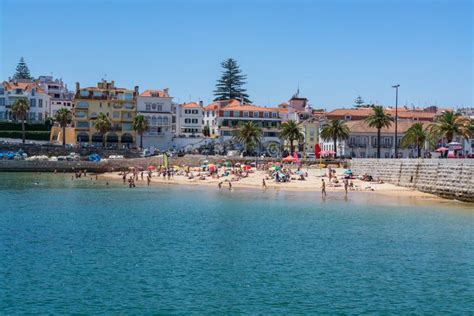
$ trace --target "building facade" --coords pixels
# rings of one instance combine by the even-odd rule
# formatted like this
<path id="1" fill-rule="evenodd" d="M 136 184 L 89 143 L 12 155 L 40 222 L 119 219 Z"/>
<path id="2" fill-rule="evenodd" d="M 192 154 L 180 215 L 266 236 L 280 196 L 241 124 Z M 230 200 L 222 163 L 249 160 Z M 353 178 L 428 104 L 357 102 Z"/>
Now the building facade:
<path id="1" fill-rule="evenodd" d="M 177 110 L 176 119 L 177 123 L 176 130 L 176 137 L 203 137 L 203 124 L 204 110 L 201 103 L 192 102 L 179 105 L 176 110 Z"/>
<path id="2" fill-rule="evenodd" d="M 174 133 L 172 129 L 173 113 L 173 106 L 172 99 L 169 95 L 168 89 L 162 90 L 146 90 L 137 97 L 137 108 L 138 114 L 142 115 L 146 118 L 148 127 L 147 131 L 143 135 L 143 147 L 147 148 L 152 147 L 162 150 L 168 149 L 172 147 L 172 140 Z M 137 135 L 137 146 L 140 142 L 139 135 Z"/>
<path id="3" fill-rule="evenodd" d="M 350 135 L 347 140 L 337 141 L 335 149 L 333 140 L 329 139 L 321 139 L 320 145 L 322 150 L 327 150 L 336 151 L 338 156 L 342 156 L 356 158 L 377 158 L 377 130 L 368 126 L 364 120 L 345 122 L 350 130 Z M 380 158 L 393 158 L 395 155 L 395 127 L 393 123 L 389 128 L 383 128 L 381 131 L 381 151 Z M 399 121 L 397 138 L 398 144 L 398 152 L 399 158 L 410 158 L 417 157 L 417 150 L 414 145 L 407 148 L 400 148 L 401 140 L 406 132 L 414 123 L 410 121 Z M 428 150 L 427 143 L 422 146 L 427 150 L 422 150 L 422 157 Z"/>
<path id="4" fill-rule="evenodd" d="M 136 113 L 138 90 L 138 86 L 133 90 L 115 87 L 114 81 L 108 82 L 103 80 L 94 87 L 81 88 L 78 82 L 76 85 L 76 91 L 74 100 L 75 104 L 74 113 L 74 124 L 77 143 L 101 146 L 104 139 L 108 147 L 132 147 L 136 140 L 136 136 L 132 123 Z M 104 113 L 110 120 L 112 124 L 110 131 L 105 135 L 101 135 L 94 127 L 95 121 L 100 113 Z"/>
<path id="5" fill-rule="evenodd" d="M 55 79 L 51 76 L 40 76 L 35 80 L 39 85 L 51 98 L 49 105 L 48 112 L 48 117 L 54 117 L 57 111 L 62 108 L 66 108 L 72 112 L 74 107 L 73 99 L 74 93 L 69 91 L 67 87 L 61 79 Z"/>
<path id="6" fill-rule="evenodd" d="M 43 123 L 48 116 L 49 111 L 50 97 L 37 83 L 29 81 L 30 82 L 23 82 L 15 80 L 6 81 L 0 84 L 0 120 L 13 121 L 17 120 L 12 110 L 12 107 L 17 100 L 22 99 L 27 100 L 29 105 L 29 111 L 27 117 L 27 122 L 34 123 Z"/>

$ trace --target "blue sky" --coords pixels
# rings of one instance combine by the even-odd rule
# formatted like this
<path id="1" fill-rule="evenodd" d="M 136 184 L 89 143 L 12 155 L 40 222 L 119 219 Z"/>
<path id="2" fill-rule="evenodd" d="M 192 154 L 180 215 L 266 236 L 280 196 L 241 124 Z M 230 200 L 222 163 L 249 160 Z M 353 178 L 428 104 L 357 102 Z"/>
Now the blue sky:
<path id="1" fill-rule="evenodd" d="M 220 74 L 220 62 L 229 57 L 237 59 L 248 78 L 247 88 L 251 99 L 258 105 L 273 106 L 289 99 L 299 85 L 300 95 L 309 98 L 313 107 L 330 109 L 351 105 L 359 94 L 368 102 L 394 105 L 394 84 L 400 84 L 400 103 L 409 105 L 474 106 L 473 57 L 473 0 L 428 1 L 424 0 L 347 1 L 261 0 L 250 1 L 184 0 L 167 1 L 41 0 L 0 0 L 0 79 L 5 80 L 12 75 L 20 57 L 24 56 L 33 75 L 50 74 L 61 77 L 73 88 L 77 80 L 84 86 L 95 85 L 103 76 L 123 87 L 141 86 L 139 90 L 169 88 L 176 101 L 202 100 L 206 103 L 212 100 L 214 85 Z"/>

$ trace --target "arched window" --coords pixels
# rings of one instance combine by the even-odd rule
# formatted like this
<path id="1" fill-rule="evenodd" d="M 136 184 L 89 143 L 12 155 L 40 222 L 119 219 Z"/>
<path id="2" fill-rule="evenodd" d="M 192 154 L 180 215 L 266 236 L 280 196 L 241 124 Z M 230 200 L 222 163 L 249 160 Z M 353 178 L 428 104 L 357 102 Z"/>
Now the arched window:
<path id="1" fill-rule="evenodd" d="M 168 125 L 169 124 L 169 120 L 168 117 L 164 117 L 163 120 L 163 125 Z"/>
<path id="2" fill-rule="evenodd" d="M 163 125 L 163 120 L 161 116 L 159 116 L 157 122 L 157 123 L 159 126 Z"/>
<path id="3" fill-rule="evenodd" d="M 156 124 L 156 118 L 154 115 L 152 118 L 152 124 L 150 125 L 155 126 L 156 126 L 157 122 Z"/>

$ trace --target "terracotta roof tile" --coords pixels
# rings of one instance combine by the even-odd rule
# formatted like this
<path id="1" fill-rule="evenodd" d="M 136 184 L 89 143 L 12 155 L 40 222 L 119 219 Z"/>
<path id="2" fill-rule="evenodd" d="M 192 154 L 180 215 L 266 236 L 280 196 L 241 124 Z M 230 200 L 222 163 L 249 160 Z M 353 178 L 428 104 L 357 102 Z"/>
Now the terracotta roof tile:
<path id="1" fill-rule="evenodd" d="M 352 133 L 377 133 L 377 129 L 369 127 L 364 120 L 360 120 L 356 121 L 349 121 L 345 123 L 349 128 Z M 405 121 L 398 121 L 397 131 L 402 134 L 406 132 L 412 125 L 417 122 Z M 395 125 L 393 122 L 389 128 L 382 128 L 381 133 L 395 133 Z M 424 122 L 423 125 L 427 126 L 429 123 Z"/>
<path id="2" fill-rule="evenodd" d="M 167 93 L 163 90 L 145 90 L 144 92 L 140 94 L 140 96 L 145 97 L 153 97 L 151 96 L 156 95 L 158 97 L 169 97 L 168 93 Z"/>
<path id="3" fill-rule="evenodd" d="M 192 102 L 191 103 L 187 103 L 182 105 L 182 107 L 186 109 L 195 108 L 202 108 L 198 103 Z"/>

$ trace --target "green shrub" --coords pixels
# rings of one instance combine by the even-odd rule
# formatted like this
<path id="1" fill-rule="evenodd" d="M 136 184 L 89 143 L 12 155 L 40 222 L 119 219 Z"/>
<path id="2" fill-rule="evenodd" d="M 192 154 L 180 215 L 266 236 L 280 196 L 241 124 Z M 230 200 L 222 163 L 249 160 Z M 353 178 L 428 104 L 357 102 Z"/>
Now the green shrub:
<path id="1" fill-rule="evenodd" d="M 22 127 L 21 128 L 21 123 L 13 122 L 0 122 L 0 131 L 21 131 Z M 50 131 L 51 127 L 51 125 L 47 124 L 35 124 L 25 123 L 25 130 L 28 131 Z"/>
<path id="2" fill-rule="evenodd" d="M 49 132 L 41 131 L 26 131 L 25 134 L 25 139 L 32 140 L 50 141 L 50 134 Z M 5 138 L 22 139 L 22 132 L 20 131 L 0 131 L 0 138 Z"/>

